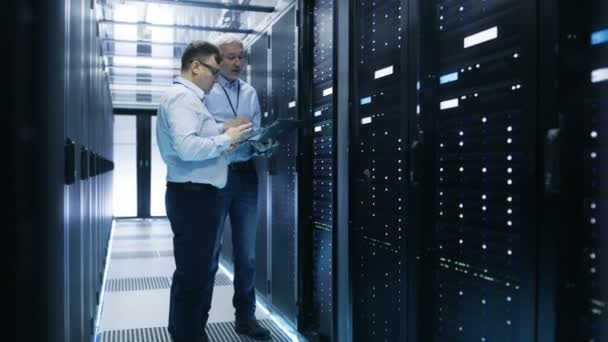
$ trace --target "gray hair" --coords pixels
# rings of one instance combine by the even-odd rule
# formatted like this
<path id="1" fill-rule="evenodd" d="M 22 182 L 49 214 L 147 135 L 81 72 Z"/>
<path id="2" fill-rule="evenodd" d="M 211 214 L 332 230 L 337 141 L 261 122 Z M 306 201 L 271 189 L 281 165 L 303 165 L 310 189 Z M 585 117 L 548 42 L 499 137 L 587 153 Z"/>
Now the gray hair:
<path id="1" fill-rule="evenodd" d="M 220 36 L 220 37 L 216 39 L 215 44 L 220 50 L 224 47 L 222 46 L 233 44 L 237 44 L 244 48 L 244 44 L 240 38 L 232 34 L 227 33 Z"/>

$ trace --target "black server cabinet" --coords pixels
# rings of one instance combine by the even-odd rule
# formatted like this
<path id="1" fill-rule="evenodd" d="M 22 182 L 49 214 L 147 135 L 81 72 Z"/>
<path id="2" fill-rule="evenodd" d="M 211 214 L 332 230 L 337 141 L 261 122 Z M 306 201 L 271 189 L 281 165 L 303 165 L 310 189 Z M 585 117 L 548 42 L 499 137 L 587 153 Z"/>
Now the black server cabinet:
<path id="1" fill-rule="evenodd" d="M 421 61 L 423 68 L 428 68 L 436 75 L 434 96 L 425 104 L 432 116 L 431 130 L 436 137 L 433 142 L 436 170 L 426 170 L 434 174 L 435 204 L 428 216 L 433 218 L 436 258 L 432 273 L 435 298 L 430 298 L 434 315 L 432 331 L 426 331 L 435 341 L 527 341 L 535 339 L 536 271 L 537 196 L 536 169 L 537 76 L 536 3 L 529 1 L 475 1 L 463 2 L 446 0 L 434 2 L 433 29 L 421 39 L 421 49 L 432 51 L 432 57 Z"/>
<path id="2" fill-rule="evenodd" d="M 270 188 L 269 193 L 271 241 L 271 302 L 287 320 L 295 324 L 296 320 L 297 282 L 298 277 L 297 268 L 297 213 L 298 203 L 296 159 L 297 155 L 297 134 L 283 140 L 269 161 L 269 176 Z M 297 118 L 296 55 L 296 27 L 295 8 L 291 7 L 271 28 L 271 105 L 268 120 L 284 118 Z"/>
<path id="3" fill-rule="evenodd" d="M 560 226 L 552 226 L 548 236 L 556 247 L 554 268 L 557 272 L 553 307 L 547 306 L 552 312 L 556 324 L 550 329 L 555 341 L 604 341 L 608 339 L 608 317 L 606 308 L 608 301 L 608 283 L 606 257 L 608 242 L 606 233 L 608 205 L 607 166 L 608 145 L 606 139 L 608 124 L 608 5 L 605 1 L 588 1 L 583 4 L 560 0 L 556 2 L 557 24 L 555 38 L 555 74 L 550 84 L 555 85 L 555 110 L 559 118 L 546 133 L 544 153 L 545 171 L 544 184 L 545 190 L 560 205 L 559 210 L 552 213 L 559 222 Z M 541 279 L 547 270 L 541 269 Z"/>
<path id="4" fill-rule="evenodd" d="M 306 227 L 312 236 L 310 240 L 312 253 L 311 262 L 307 267 L 311 267 L 311 304 L 308 308 L 313 321 L 312 325 L 322 340 L 332 340 L 333 302 L 333 256 L 334 202 L 335 177 L 334 156 L 334 140 L 335 135 L 334 120 L 335 116 L 334 105 L 334 79 L 333 30 L 334 4 L 333 0 L 317 0 L 312 3 L 309 10 L 311 38 L 308 43 L 312 53 L 312 63 L 306 66 L 312 69 L 310 99 L 310 106 L 305 113 L 310 124 L 306 126 L 312 147 L 309 151 L 310 157 L 302 161 L 310 164 L 312 191 L 309 201 L 312 201 L 312 221 L 310 227 Z"/>
<path id="5" fill-rule="evenodd" d="M 83 99 L 79 96 L 67 96 L 67 103 L 65 117 L 63 122 L 66 137 L 75 141 L 76 147 L 76 183 L 64 187 L 64 217 L 68 243 L 66 254 L 69 261 L 68 265 L 69 285 L 65 288 L 70 297 L 68 304 L 70 316 L 70 328 L 71 340 L 83 336 L 89 336 L 91 327 L 88 322 L 90 302 L 89 297 L 89 286 L 86 275 L 86 261 L 88 248 L 83 217 L 86 213 L 87 193 L 82 186 L 88 177 L 88 151 L 85 147 L 83 136 Z M 83 31 L 82 14 L 84 3 L 70 0 L 68 8 L 69 18 L 67 28 L 66 43 L 67 67 L 64 71 L 69 94 L 78 94 L 82 88 L 81 79 L 83 42 Z"/>
<path id="6" fill-rule="evenodd" d="M 256 272 L 255 285 L 257 290 L 265 296 L 269 295 L 268 280 L 268 222 L 268 207 L 267 203 L 268 185 L 268 164 L 265 158 L 258 158 L 256 161 L 256 169 L 258 180 L 258 200 L 257 205 L 258 211 L 258 220 L 256 238 Z M 250 47 L 248 57 L 250 64 L 250 83 L 257 93 L 260 105 L 262 116 L 262 126 L 268 125 L 268 53 L 269 35 L 266 33 L 260 36 Z"/>
<path id="7" fill-rule="evenodd" d="M 608 172 L 608 100 L 608 2 L 599 0 L 589 2 L 581 21 L 584 25 L 580 31 L 585 45 L 586 59 L 581 77 L 585 82 L 580 93 L 583 95 L 581 106 L 583 123 L 582 132 L 578 132 L 582 142 L 583 175 L 582 198 L 578 205 L 583 210 L 578 222 L 582 238 L 582 249 L 579 256 L 581 272 L 580 288 L 582 292 L 581 333 L 579 339 L 583 341 L 604 341 L 608 339 Z M 572 118 L 572 120 L 581 120 L 580 115 Z"/>
<path id="8" fill-rule="evenodd" d="M 19 190 L 17 194 L 17 336 L 17 340 L 80 341 L 93 339 L 94 324 L 104 259 L 111 221 L 108 203 L 111 184 L 112 129 L 111 102 L 107 80 L 103 75 L 102 59 L 99 55 L 99 39 L 96 35 L 93 2 L 67 1 L 20 3 L 17 8 L 17 34 L 16 59 L 19 76 L 16 81 L 17 120 L 15 132 L 20 132 L 17 138 L 16 184 Z M 37 63 L 39 51 L 48 51 L 43 64 Z M 40 82 L 40 75 L 44 75 L 44 82 Z"/>
<path id="9" fill-rule="evenodd" d="M 85 244 L 86 240 L 82 228 L 82 220 L 83 210 L 80 206 L 85 204 L 84 196 L 86 195 L 82 189 L 83 168 L 82 163 L 88 163 L 88 158 L 83 152 L 84 147 L 82 143 L 82 98 L 74 96 L 68 96 L 65 117 L 63 124 L 66 137 L 74 141 L 75 145 L 74 158 L 77 168 L 73 169 L 76 179 L 75 183 L 64 187 L 64 221 L 68 245 L 66 251 L 68 262 L 66 275 L 69 275 L 69 282 L 65 289 L 69 295 L 68 307 L 71 324 L 69 326 L 71 338 L 74 339 L 78 336 L 87 336 L 91 326 L 86 323 L 88 314 L 85 308 L 89 306 L 86 299 L 87 288 L 84 264 L 87 248 Z M 68 62 L 68 66 L 64 73 L 70 93 L 81 88 L 79 84 L 82 42 L 78 34 L 82 31 L 79 14 L 84 5 L 71 1 L 69 8 L 69 23 L 66 30 L 72 33 L 67 35 L 66 42 L 66 51 Z"/>
<path id="10" fill-rule="evenodd" d="M 355 341 L 404 341 L 406 333 L 404 315 L 406 300 L 406 260 L 405 240 L 407 228 L 406 212 L 408 208 L 407 191 L 408 104 L 407 97 L 408 62 L 406 33 L 408 8 L 399 1 L 357 1 L 354 6 L 353 21 L 353 45 L 351 102 L 355 110 L 351 122 L 350 150 L 351 154 L 350 197 L 350 267 L 353 296 L 353 337 Z"/>

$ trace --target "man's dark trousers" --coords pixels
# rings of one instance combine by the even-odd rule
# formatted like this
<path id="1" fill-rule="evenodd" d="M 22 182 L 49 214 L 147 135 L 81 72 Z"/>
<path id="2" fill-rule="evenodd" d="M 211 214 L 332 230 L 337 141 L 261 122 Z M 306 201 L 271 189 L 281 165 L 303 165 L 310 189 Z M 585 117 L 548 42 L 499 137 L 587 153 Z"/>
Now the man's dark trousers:
<path id="1" fill-rule="evenodd" d="M 214 250 L 218 242 L 221 224 L 221 210 L 219 198 L 219 189 L 210 185 L 186 183 L 167 183 L 167 188 L 165 200 L 167 214 L 174 235 L 173 242 L 176 267 L 173 277 L 170 294 L 169 323 L 168 330 L 175 341 L 203 341 L 204 331 L 210 308 L 215 276 L 215 272 L 213 268 Z"/>
<path id="2" fill-rule="evenodd" d="M 256 297 L 255 292 L 255 255 L 257 220 L 257 177 L 254 164 L 251 160 L 247 162 L 230 164 L 226 187 L 220 190 L 221 208 L 224 218 L 229 215 L 232 233 L 234 276 L 234 292 L 233 303 L 236 320 L 255 320 Z M 215 257 L 215 267 L 217 267 L 221 246 L 221 241 L 216 248 Z"/>

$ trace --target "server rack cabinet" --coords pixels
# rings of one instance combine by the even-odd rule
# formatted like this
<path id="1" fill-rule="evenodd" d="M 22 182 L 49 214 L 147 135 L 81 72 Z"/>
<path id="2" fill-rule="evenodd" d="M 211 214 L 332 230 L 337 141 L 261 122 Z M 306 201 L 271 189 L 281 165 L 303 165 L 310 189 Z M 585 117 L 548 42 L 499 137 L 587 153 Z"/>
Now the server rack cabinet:
<path id="1" fill-rule="evenodd" d="M 434 12 L 432 1 L 409 1 L 407 25 L 408 37 L 406 49 L 408 49 L 408 77 L 405 81 L 408 101 L 409 130 L 408 177 L 408 209 L 406 213 L 406 221 L 408 225 L 405 256 L 407 270 L 406 283 L 407 303 L 406 308 L 402 314 L 408 341 L 419 341 L 427 339 L 426 334 L 434 329 L 433 318 L 435 314 L 433 277 L 432 270 L 437 260 L 437 255 L 432 247 L 435 240 L 435 234 L 429 221 L 435 198 L 434 170 L 436 170 L 434 144 L 436 137 L 436 131 L 432 122 L 432 109 L 435 92 L 436 77 L 432 69 L 433 51 L 429 49 L 423 49 L 424 43 L 432 37 Z"/>
<path id="2" fill-rule="evenodd" d="M 582 201 L 583 214 L 580 220 L 584 233 L 582 256 L 583 274 L 582 280 L 584 299 L 581 340 L 598 341 L 608 340 L 608 162 L 608 2 L 599 0 L 590 1 L 587 15 L 589 19 L 583 39 L 591 44 L 587 46 L 589 53 L 586 74 L 590 81 L 585 88 L 583 129 L 584 143 L 584 191 Z"/>
<path id="3" fill-rule="evenodd" d="M 107 80 L 102 77 L 102 63 L 95 49 L 100 43 L 94 29 L 93 2 L 87 3 L 77 1 L 49 2 L 18 3 L 17 20 L 16 71 L 20 72 L 16 81 L 17 119 L 17 144 L 16 183 L 19 190 L 17 194 L 17 244 L 18 248 L 17 295 L 17 336 L 18 340 L 83 341 L 93 338 L 93 324 L 101 278 L 103 244 L 107 244 L 111 213 L 103 210 L 101 202 L 109 192 L 111 176 L 102 173 L 103 160 L 111 160 L 111 102 Z M 39 63 L 40 51 L 45 51 L 45 63 Z M 40 82 L 40 75 L 44 75 L 44 82 Z"/>
<path id="4" fill-rule="evenodd" d="M 15 155 L 16 212 L 17 258 L 17 286 L 16 324 L 18 340 L 37 340 L 64 341 L 68 333 L 64 321 L 69 318 L 66 304 L 64 252 L 65 227 L 63 223 L 63 153 L 65 138 L 63 131 L 64 98 L 63 78 L 64 54 L 63 27 L 64 9 L 55 3 L 37 2 L 16 2 L 15 23 L 16 41 L 14 77 L 16 92 L 14 151 Z M 45 58 L 44 64 L 39 62 L 40 51 L 52 51 Z M 40 81 L 40 75 L 44 75 L 44 82 Z M 36 97 L 38 93 L 46 96 Z"/>
<path id="5" fill-rule="evenodd" d="M 300 115 L 305 123 L 300 135 L 301 140 L 299 154 L 300 161 L 299 204 L 298 210 L 300 226 L 299 240 L 300 250 L 299 257 L 301 271 L 299 301 L 300 330 L 311 339 L 327 341 L 332 340 L 333 318 L 333 254 L 335 178 L 334 158 L 335 154 L 334 99 L 334 56 L 333 51 L 334 41 L 334 0 L 318 0 L 310 2 L 302 2 L 300 22 L 300 70 L 313 72 L 302 72 L 299 80 L 300 90 Z"/>
<path id="6" fill-rule="evenodd" d="M 258 298 L 267 304 L 271 310 L 295 327 L 299 325 L 298 316 L 300 287 L 298 240 L 299 228 L 299 184 L 300 180 L 297 159 L 299 151 L 299 137 L 295 133 L 283 141 L 270 158 L 256 160 L 256 168 L 258 175 L 258 222 L 256 246 L 256 277 L 255 281 Z M 295 3 L 285 3 L 275 17 L 258 28 L 259 35 L 247 42 L 249 67 L 248 76 L 250 83 L 257 91 L 262 113 L 262 125 L 267 125 L 280 118 L 299 118 L 298 82 L 297 65 L 300 61 L 296 53 L 298 35 L 296 31 L 297 13 Z M 230 254 L 223 253 L 223 259 L 229 268 L 232 267 Z M 231 243 L 224 237 L 225 245 Z"/>
<path id="7" fill-rule="evenodd" d="M 558 278 L 555 333 L 557 341 L 603 341 L 608 339 L 608 316 L 606 308 L 608 301 L 607 233 L 608 193 L 608 145 L 606 137 L 608 133 L 608 5 L 605 1 L 589 1 L 583 4 L 576 4 L 566 1 L 558 1 L 559 33 L 557 63 L 557 107 L 561 119 L 553 133 L 554 147 L 551 151 L 553 164 L 561 166 L 555 169 L 553 182 L 545 182 L 561 199 L 562 209 L 559 216 L 564 222 L 563 229 L 559 231 L 558 252 Z"/>
<path id="8" fill-rule="evenodd" d="M 266 159 L 259 158 L 255 160 L 258 180 L 258 221 L 256 237 L 256 274 L 255 283 L 256 289 L 265 296 L 269 295 L 268 251 L 269 246 L 268 239 L 268 200 L 267 196 L 268 192 L 268 164 Z M 269 35 L 264 32 L 249 48 L 248 59 L 250 67 L 250 73 L 249 77 L 250 83 L 257 93 L 262 115 L 262 126 L 268 125 L 268 113 L 269 109 L 268 102 L 268 63 Z"/>
<path id="9" fill-rule="evenodd" d="M 540 56 L 541 90 L 540 102 L 545 104 L 545 117 L 541 118 L 543 146 L 543 166 L 544 208 L 559 210 L 546 210 L 540 234 L 538 289 L 538 341 L 602 341 L 608 338 L 606 313 L 607 285 L 605 257 L 607 244 L 606 235 L 606 139 L 608 91 L 605 73 L 608 57 L 608 7 L 605 1 L 591 1 L 580 4 L 560 0 L 540 2 L 542 16 L 540 18 L 540 49 L 547 52 Z"/>
<path id="10" fill-rule="evenodd" d="M 269 161 L 270 203 L 270 218 L 272 233 L 271 247 L 272 251 L 271 280 L 271 293 L 272 303 L 284 317 L 295 325 L 296 320 L 297 282 L 298 277 L 297 266 L 297 239 L 298 229 L 297 224 L 298 192 L 297 188 L 298 178 L 296 166 L 297 148 L 297 137 L 294 133 L 292 137 L 284 140 Z M 297 107 L 296 50 L 296 10 L 293 6 L 272 26 L 271 41 L 271 110 L 269 114 L 270 120 L 274 118 L 297 118 L 298 111 Z"/>
<path id="11" fill-rule="evenodd" d="M 82 18 L 85 6 L 80 2 L 70 1 L 66 3 L 67 13 L 65 32 L 66 57 L 65 84 L 68 94 L 65 94 L 66 104 L 65 117 L 63 121 L 66 137 L 74 140 L 76 144 L 76 183 L 65 187 L 64 217 L 68 234 L 67 258 L 69 262 L 69 271 L 65 273 L 71 277 L 70 282 L 66 289 L 70 295 L 70 339 L 75 340 L 90 334 L 89 313 L 91 303 L 87 270 L 87 228 L 85 224 L 87 197 L 88 193 L 84 189 L 88 175 L 88 148 L 84 154 L 83 151 L 87 145 L 83 136 L 83 118 L 84 106 L 82 96 L 70 96 L 69 94 L 80 94 L 80 89 L 83 89 L 81 70 L 84 70 L 82 57 L 84 24 Z"/>
<path id="12" fill-rule="evenodd" d="M 341 341 L 349 341 L 353 340 L 352 317 L 352 292 L 350 274 L 350 219 L 351 204 L 350 199 L 350 155 L 349 150 L 351 113 L 353 109 L 351 105 L 351 85 L 357 78 L 353 71 L 357 68 L 350 62 L 352 54 L 351 31 L 355 21 L 350 1 L 336 1 L 334 16 L 334 66 L 335 70 L 334 93 L 335 118 L 334 123 L 335 141 L 334 166 L 335 182 L 334 203 L 335 209 L 333 237 L 333 253 L 332 257 L 333 279 L 332 289 L 333 301 L 333 322 L 332 336 Z"/>
<path id="13" fill-rule="evenodd" d="M 352 79 L 351 100 L 354 111 L 351 124 L 350 153 L 351 162 L 350 189 L 350 262 L 353 297 L 353 340 L 358 341 L 402 341 L 406 339 L 405 319 L 407 302 L 406 233 L 409 229 L 406 220 L 406 213 L 409 207 L 407 195 L 408 163 L 407 155 L 409 140 L 408 134 L 409 116 L 408 86 L 414 86 L 408 83 L 408 39 L 407 24 L 409 9 L 405 1 L 356 1 L 353 6 Z"/>
<path id="14" fill-rule="evenodd" d="M 432 269 L 435 297 L 431 300 L 434 314 L 433 329 L 425 332 L 429 340 L 446 341 L 462 340 L 524 341 L 535 340 L 537 256 L 537 196 L 540 188 L 537 175 L 537 122 L 539 118 L 537 98 L 538 79 L 537 3 L 528 1 L 500 1 L 489 3 L 478 1 L 463 3 L 445 0 L 433 2 L 433 29 L 421 42 L 421 51 L 430 50 L 433 57 L 421 61 L 423 70 L 429 70 L 436 76 L 433 96 L 424 105 L 431 113 L 430 128 L 436 137 L 433 141 L 436 169 L 431 170 L 436 188 L 434 209 L 428 214 L 434 221 L 435 244 L 431 246 L 438 257 Z"/>

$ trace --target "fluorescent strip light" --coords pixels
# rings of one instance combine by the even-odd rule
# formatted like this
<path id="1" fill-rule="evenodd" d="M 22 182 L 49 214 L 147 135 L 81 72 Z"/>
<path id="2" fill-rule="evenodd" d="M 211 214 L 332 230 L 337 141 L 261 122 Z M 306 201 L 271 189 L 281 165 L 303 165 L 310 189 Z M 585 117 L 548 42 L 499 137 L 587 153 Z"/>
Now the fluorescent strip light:
<path id="1" fill-rule="evenodd" d="M 364 117 L 366 118 L 362 118 L 361 122 L 363 125 L 368 124 L 372 122 L 372 117 Z"/>
<path id="2" fill-rule="evenodd" d="M 328 88 L 324 90 L 323 91 L 323 96 L 327 96 L 333 94 L 333 87 L 329 87 L 331 88 Z"/>
<path id="3" fill-rule="evenodd" d="M 175 8 L 171 6 L 165 6 L 151 3 L 146 6 L 147 11 L 145 15 L 145 21 L 156 24 L 172 25 L 175 23 L 174 14 Z"/>
<path id="4" fill-rule="evenodd" d="M 138 6 L 135 4 L 117 4 L 114 10 L 114 20 L 120 21 L 137 22 L 138 20 Z"/>
<path id="5" fill-rule="evenodd" d="M 314 114 L 315 117 L 323 115 L 322 114 L 322 110 L 317 110 L 319 111 L 315 111 Z"/>
<path id="6" fill-rule="evenodd" d="M 289 103 L 289 108 L 292 108 L 296 106 L 296 101 L 293 101 Z"/>
<path id="7" fill-rule="evenodd" d="M 498 32 L 497 25 L 491 28 L 477 33 L 464 38 L 464 48 L 468 48 L 494 39 L 498 38 Z"/>
<path id="8" fill-rule="evenodd" d="M 322 126 L 316 126 L 314 129 L 315 132 L 319 132 L 322 131 Z"/>
<path id="9" fill-rule="evenodd" d="M 132 75 L 134 76 L 138 74 L 149 74 L 152 76 L 158 76 L 173 77 L 179 75 L 179 70 L 175 69 L 162 69 L 140 68 L 128 66 L 110 66 L 106 68 L 111 70 L 113 75 Z"/>
<path id="10" fill-rule="evenodd" d="M 169 68 L 176 67 L 175 61 L 173 59 L 165 58 L 142 57 L 126 56 L 114 56 L 112 58 L 113 66 L 139 66 L 160 67 Z"/>
<path id="11" fill-rule="evenodd" d="M 360 100 L 360 104 L 363 105 L 364 105 L 368 104 L 372 102 L 372 98 L 370 97 L 365 97 Z"/>
<path id="12" fill-rule="evenodd" d="M 110 84 L 110 89 L 114 91 L 122 91 L 145 92 L 163 92 L 170 88 L 172 85 L 160 86 L 156 85 L 138 84 Z"/>

